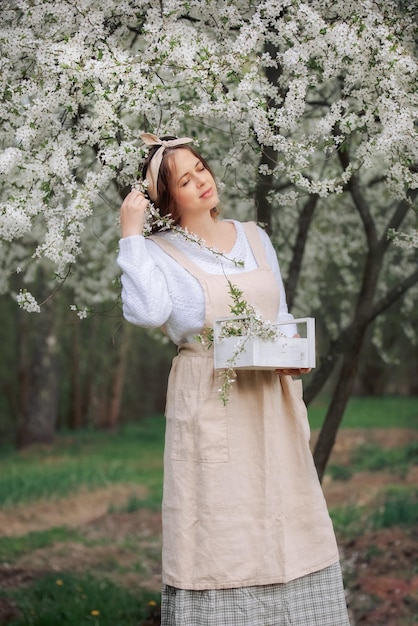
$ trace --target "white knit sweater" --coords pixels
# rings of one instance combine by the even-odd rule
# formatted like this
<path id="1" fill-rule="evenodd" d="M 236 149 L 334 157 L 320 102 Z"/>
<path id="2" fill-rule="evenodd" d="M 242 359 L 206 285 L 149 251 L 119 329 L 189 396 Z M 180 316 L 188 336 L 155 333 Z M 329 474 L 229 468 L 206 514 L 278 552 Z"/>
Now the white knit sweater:
<path id="1" fill-rule="evenodd" d="M 148 328 L 157 328 L 163 326 L 171 340 L 177 345 L 188 342 L 193 342 L 203 327 L 205 315 L 205 304 L 203 291 L 199 281 L 167 254 L 152 240 L 137 235 L 120 239 L 120 248 L 117 262 L 122 270 L 122 297 L 124 317 L 130 322 Z M 257 265 L 241 223 L 230 219 L 234 223 L 237 234 L 235 245 L 227 257 L 218 256 L 196 243 L 185 239 L 182 235 L 167 231 L 158 235 L 168 239 L 206 273 L 230 275 L 254 270 Z M 275 251 L 267 234 L 259 228 L 267 259 L 275 275 L 280 292 L 280 305 L 277 321 L 286 321 L 294 318 L 288 312 L 282 279 Z M 236 260 L 243 261 L 244 265 L 235 265 Z"/>

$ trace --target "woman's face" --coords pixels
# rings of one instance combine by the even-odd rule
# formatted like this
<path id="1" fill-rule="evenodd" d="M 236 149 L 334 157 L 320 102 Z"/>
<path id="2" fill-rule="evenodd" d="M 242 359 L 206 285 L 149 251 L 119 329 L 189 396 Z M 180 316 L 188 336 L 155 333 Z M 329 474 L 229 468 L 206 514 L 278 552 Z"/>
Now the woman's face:
<path id="1" fill-rule="evenodd" d="M 219 199 L 215 181 L 211 173 L 205 168 L 200 159 L 187 149 L 181 148 L 173 151 L 170 155 L 171 181 L 171 192 L 180 216 L 180 224 L 187 222 L 188 216 L 194 217 L 201 213 L 207 212 L 217 206 Z"/>

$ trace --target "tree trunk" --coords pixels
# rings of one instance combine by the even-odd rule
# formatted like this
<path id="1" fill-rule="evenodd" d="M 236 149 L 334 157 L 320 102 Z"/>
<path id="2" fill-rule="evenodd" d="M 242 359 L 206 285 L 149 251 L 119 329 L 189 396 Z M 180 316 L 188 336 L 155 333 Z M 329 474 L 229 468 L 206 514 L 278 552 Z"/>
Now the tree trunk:
<path id="1" fill-rule="evenodd" d="M 89 338 L 87 359 L 84 370 L 83 377 L 83 389 L 82 420 L 85 425 L 91 422 L 95 423 L 98 422 L 96 413 L 98 406 L 98 387 L 97 374 L 99 367 L 99 363 L 97 343 L 97 332 L 91 319 L 90 322 L 90 329 Z"/>
<path id="2" fill-rule="evenodd" d="M 20 418 L 27 413 L 29 405 L 29 394 L 31 369 L 29 343 L 30 345 L 29 334 L 29 324 L 30 316 L 24 311 L 19 309 L 17 313 L 18 324 L 17 339 L 18 371 L 18 385 L 17 383 L 18 395 L 16 411 L 18 419 L 18 431 Z"/>
<path id="3" fill-rule="evenodd" d="M 119 423 L 122 400 L 123 389 L 125 380 L 125 375 L 127 359 L 131 340 L 133 326 L 122 321 L 120 337 L 120 343 L 116 361 L 113 370 L 109 402 L 106 415 L 105 428 L 115 429 Z"/>
<path id="4" fill-rule="evenodd" d="M 357 329 L 356 336 L 351 339 L 349 351 L 344 356 L 337 383 L 335 387 L 331 401 L 315 447 L 313 456 L 320 481 L 322 481 L 328 461 L 330 457 L 343 416 L 354 387 L 359 360 L 360 353 L 366 331 L 366 327 L 361 327 Z"/>
<path id="5" fill-rule="evenodd" d="M 18 434 L 18 447 L 21 448 L 36 443 L 49 443 L 54 439 L 57 419 L 59 387 L 60 378 L 58 365 L 59 347 L 55 330 L 53 300 L 51 299 L 44 304 L 41 315 L 31 314 L 30 322 L 31 330 L 35 335 L 33 345 L 29 346 L 31 353 L 30 362 L 26 353 L 30 340 L 29 332 L 22 339 L 21 357 L 25 358 L 20 368 L 21 374 L 20 378 L 22 386 L 21 407 Z"/>
<path id="6" fill-rule="evenodd" d="M 397 230 L 403 221 L 418 193 L 414 190 L 408 194 L 408 198 L 400 201 L 390 217 L 379 241 L 376 226 L 360 187 L 357 176 L 353 176 L 347 185 L 347 189 L 350 193 L 355 207 L 362 220 L 365 233 L 368 244 L 368 253 L 364 270 L 362 285 L 357 302 L 357 311 L 351 324 L 340 332 L 340 334 L 331 344 L 327 354 L 323 358 L 304 394 L 305 401 L 308 405 L 321 390 L 335 367 L 341 355 L 345 354 L 353 336 L 357 334 L 359 319 L 367 326 L 386 310 L 414 285 L 418 282 L 418 270 L 403 280 L 376 303 L 373 302 L 384 257 L 390 244 L 390 240 L 386 233 L 392 229 Z M 347 168 L 350 161 L 348 150 L 338 152 L 343 169 Z"/>
<path id="7" fill-rule="evenodd" d="M 255 193 L 256 215 L 257 220 L 264 228 L 270 236 L 272 233 L 272 227 L 271 206 L 268 199 L 268 194 L 273 188 L 273 178 L 272 174 L 264 175 L 258 174 Z M 263 148 L 260 158 L 259 165 L 267 165 L 270 169 L 274 169 L 277 161 L 277 152 L 268 146 Z"/>
<path id="8" fill-rule="evenodd" d="M 384 297 L 374 307 L 373 302 L 377 288 L 378 280 L 381 271 L 383 251 L 379 251 L 375 254 L 371 253 L 365 266 L 362 289 L 359 298 L 356 313 L 353 321 L 349 328 L 344 333 L 346 345 L 338 378 L 329 407 L 314 450 L 314 459 L 320 481 L 322 481 L 327 464 L 329 460 L 342 419 L 353 389 L 360 360 L 360 354 L 365 340 L 367 329 L 373 320 L 376 311 L 383 311 L 385 307 L 397 301 L 404 292 L 402 288 L 391 291 L 392 298 Z M 411 284 L 415 284 L 417 279 L 416 272 L 405 279 L 400 287 L 406 287 Z"/>
<path id="9" fill-rule="evenodd" d="M 304 254 L 311 224 L 319 198 L 316 194 L 310 196 L 304 206 L 298 221 L 298 231 L 293 249 L 292 258 L 290 265 L 287 279 L 285 285 L 286 299 L 289 310 L 291 310 L 295 299 L 298 281 L 301 271 Z"/>
<path id="10" fill-rule="evenodd" d="M 83 426 L 83 400 L 82 395 L 80 366 L 81 362 L 80 337 L 80 326 L 81 320 L 75 315 L 72 327 L 71 363 L 70 383 L 71 387 L 69 425 L 71 429 L 76 430 Z"/>
<path id="11" fill-rule="evenodd" d="M 370 312 L 373 307 L 373 303 L 382 266 L 383 250 L 373 245 L 367 257 L 363 272 L 363 278 L 351 327 L 352 331 L 346 342 L 342 364 L 338 379 L 314 452 L 314 459 L 318 474 L 321 481 L 335 442 L 336 436 L 354 385 L 359 361 L 359 357 L 368 325 L 370 321 Z"/>
<path id="12" fill-rule="evenodd" d="M 273 189 L 274 183 L 273 174 L 264 175 L 259 173 L 257 177 L 257 182 L 255 192 L 256 218 L 259 223 L 263 225 L 268 234 L 272 235 L 272 217 L 271 206 L 268 200 L 268 194 Z M 259 162 L 259 166 L 266 166 L 269 170 L 273 171 L 277 163 L 278 153 L 270 146 L 263 146 Z M 281 73 L 281 67 L 276 67 L 273 65 L 265 69 L 266 77 L 271 85 L 277 86 Z M 266 43 L 264 48 L 266 53 L 271 55 L 273 59 L 277 59 L 277 47 L 270 43 Z M 273 102 L 268 102 L 267 106 L 272 109 L 276 106 Z"/>

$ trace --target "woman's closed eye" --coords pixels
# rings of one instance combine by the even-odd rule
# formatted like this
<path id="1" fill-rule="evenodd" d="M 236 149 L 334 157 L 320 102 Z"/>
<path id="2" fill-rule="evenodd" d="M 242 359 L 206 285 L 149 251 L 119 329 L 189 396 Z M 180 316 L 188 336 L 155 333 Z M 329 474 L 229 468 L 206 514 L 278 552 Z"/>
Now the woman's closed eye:
<path id="1" fill-rule="evenodd" d="M 198 163 L 195 168 L 195 172 L 199 173 L 199 174 L 205 171 L 206 171 L 207 168 L 201 163 Z M 190 178 L 183 177 L 181 180 L 180 185 L 180 187 L 184 187 L 190 182 Z"/>

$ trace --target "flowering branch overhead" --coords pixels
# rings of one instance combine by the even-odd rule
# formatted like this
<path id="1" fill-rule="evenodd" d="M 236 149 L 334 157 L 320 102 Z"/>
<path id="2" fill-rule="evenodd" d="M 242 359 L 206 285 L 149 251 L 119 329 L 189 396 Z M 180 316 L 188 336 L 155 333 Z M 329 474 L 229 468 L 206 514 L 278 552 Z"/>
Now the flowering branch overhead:
<path id="1" fill-rule="evenodd" d="M 411 190 L 418 187 L 417 94 L 417 64 L 414 52 L 412 16 L 398 11 L 398 4 L 390 0 L 362 3 L 318 1 L 295 3 L 290 0 L 237 0 L 227 3 L 212 0 L 183 2 L 172 0 L 168 2 L 91 0 L 47 0 L 39 4 L 28 0 L 11 0 L 2 10 L 0 41 L 2 60 L 0 108 L 2 139 L 0 150 L 0 292 L 11 291 L 10 277 L 18 271 L 25 290 L 18 300 L 22 306 L 37 311 L 33 290 L 38 264 L 49 266 L 51 275 L 66 276 L 83 308 L 109 296 L 117 272 L 114 262 L 117 233 L 115 212 L 120 202 L 118 191 L 137 178 L 138 165 L 144 155 L 140 132 L 192 134 L 207 143 L 206 151 L 221 161 L 218 168 L 237 183 L 225 186 L 225 196 L 234 199 L 232 187 L 251 197 L 256 177 L 272 177 L 276 184 L 270 198 L 274 206 L 291 206 L 303 195 L 314 194 L 320 198 L 343 193 L 354 174 L 362 185 L 380 176 L 379 197 L 409 201 Z M 416 246 L 416 228 L 396 235 L 402 245 Z M 276 158 L 258 167 L 259 153 L 269 149 Z"/>

